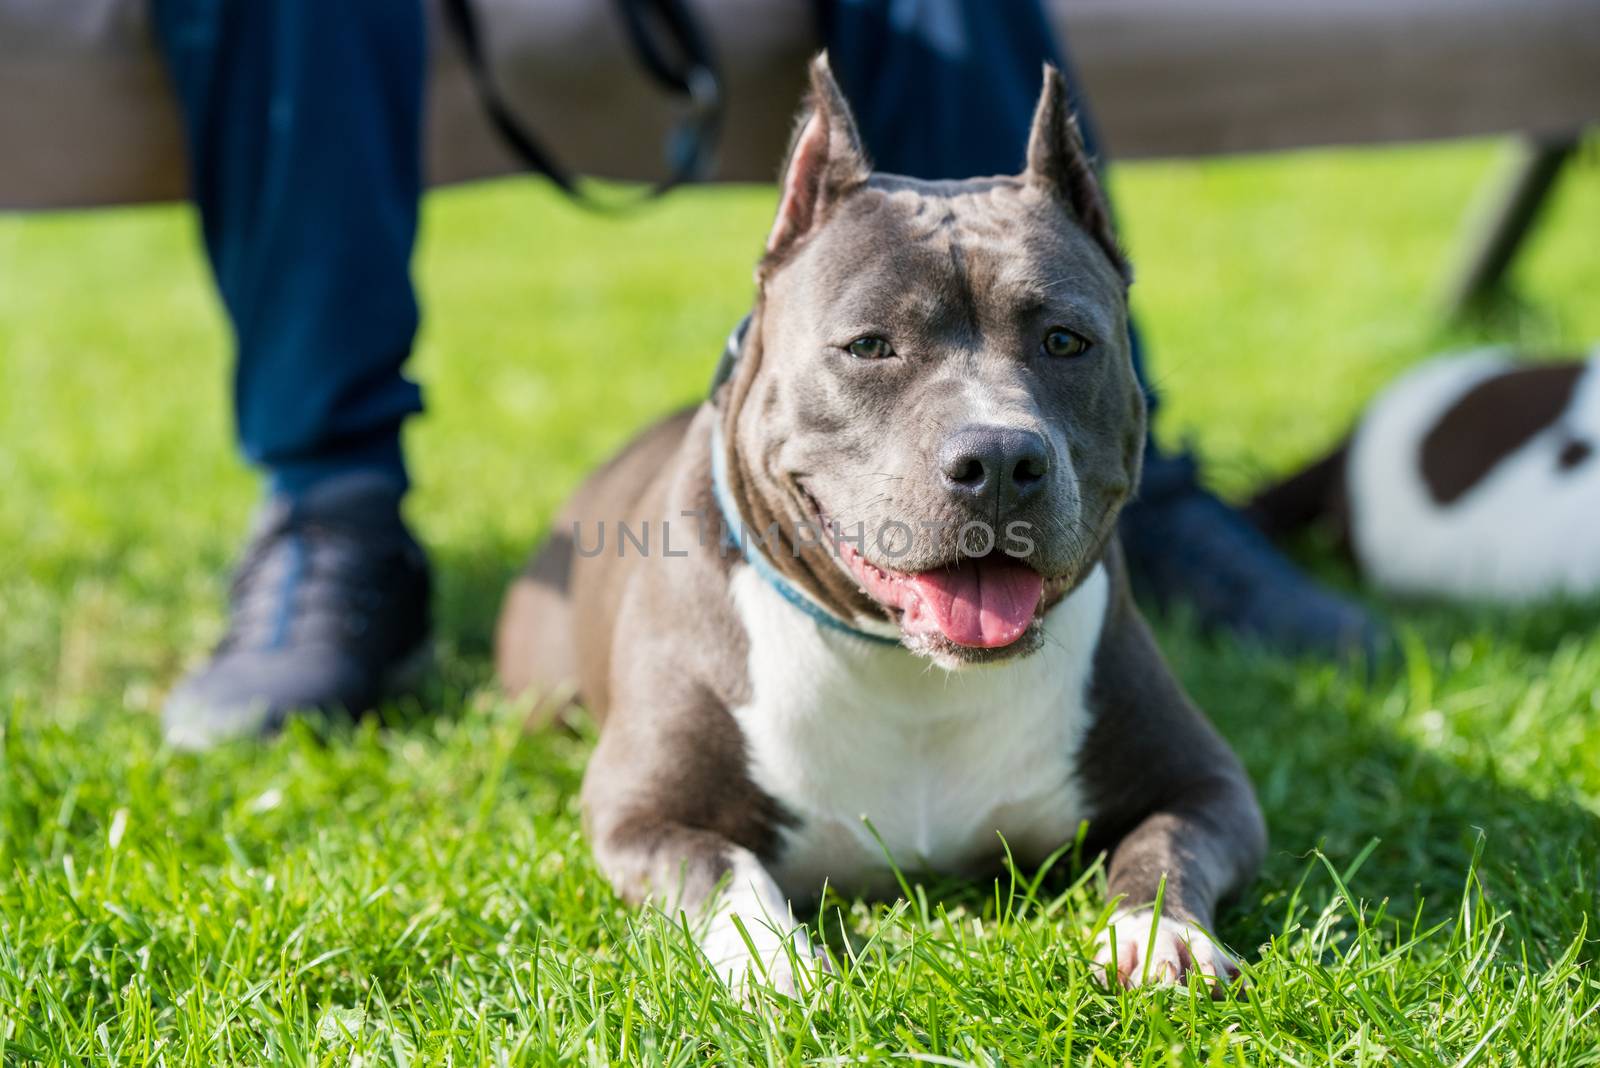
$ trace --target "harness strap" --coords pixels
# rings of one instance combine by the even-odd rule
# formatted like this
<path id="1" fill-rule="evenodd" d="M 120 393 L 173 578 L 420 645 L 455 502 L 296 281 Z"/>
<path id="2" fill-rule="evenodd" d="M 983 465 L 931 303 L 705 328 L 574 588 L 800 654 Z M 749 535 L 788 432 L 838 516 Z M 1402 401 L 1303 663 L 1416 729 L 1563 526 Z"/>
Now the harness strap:
<path id="1" fill-rule="evenodd" d="M 722 385 L 730 379 L 741 356 L 752 315 L 747 313 L 738 322 L 728 336 L 714 372 L 708 391 L 708 398 L 713 398 Z"/>

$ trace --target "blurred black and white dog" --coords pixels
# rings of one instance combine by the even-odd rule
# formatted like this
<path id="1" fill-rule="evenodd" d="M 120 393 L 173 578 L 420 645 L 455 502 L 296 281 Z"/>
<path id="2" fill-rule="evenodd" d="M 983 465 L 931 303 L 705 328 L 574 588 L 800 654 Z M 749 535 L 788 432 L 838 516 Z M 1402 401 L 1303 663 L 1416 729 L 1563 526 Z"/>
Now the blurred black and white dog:
<path id="1" fill-rule="evenodd" d="M 1508 349 L 1489 349 L 1434 359 L 1406 375 L 1375 397 L 1348 438 L 1330 455 L 1260 494 L 1250 506 L 1254 518 L 1271 536 L 1284 536 L 1317 521 L 1332 521 L 1365 579 L 1389 593 L 1513 603 L 1554 595 L 1585 596 L 1600 593 L 1600 350 L 1597 346 L 1585 360 L 1529 363 Z"/>

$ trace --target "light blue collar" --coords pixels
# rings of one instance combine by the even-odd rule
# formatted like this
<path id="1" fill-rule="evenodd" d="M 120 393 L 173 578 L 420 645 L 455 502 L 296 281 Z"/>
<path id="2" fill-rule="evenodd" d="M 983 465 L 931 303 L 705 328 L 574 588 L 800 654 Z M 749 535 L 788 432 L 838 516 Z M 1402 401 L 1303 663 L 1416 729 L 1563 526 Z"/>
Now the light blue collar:
<path id="1" fill-rule="evenodd" d="M 886 645 L 899 645 L 899 639 L 858 629 L 829 611 L 782 576 L 772 563 L 746 535 L 746 528 L 728 490 L 725 463 L 725 452 L 720 423 L 713 423 L 711 439 L 713 495 L 722 520 L 724 540 L 729 547 L 738 549 L 748 565 L 786 601 L 821 625 L 865 641 Z"/>

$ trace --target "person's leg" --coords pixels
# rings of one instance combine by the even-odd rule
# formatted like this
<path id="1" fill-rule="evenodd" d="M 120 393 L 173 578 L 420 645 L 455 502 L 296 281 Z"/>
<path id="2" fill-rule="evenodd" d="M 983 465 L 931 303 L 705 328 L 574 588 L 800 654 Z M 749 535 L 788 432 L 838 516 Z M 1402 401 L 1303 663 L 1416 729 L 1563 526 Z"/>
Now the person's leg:
<path id="1" fill-rule="evenodd" d="M 1058 66 L 1072 86 L 1080 123 L 1092 154 L 1103 161 L 1095 128 L 1062 43 L 1054 35 L 1039 0 L 1016 0 L 1005 5 L 1003 18 L 990 0 L 826 0 L 820 6 L 823 34 L 837 78 L 854 108 L 866 148 L 879 169 L 933 180 L 1020 171 L 1044 62 Z M 1283 556 L 1245 518 L 1199 485 L 1194 457 L 1165 453 L 1149 436 L 1140 493 L 1124 512 L 1121 535 L 1136 587 L 1161 605 L 1185 604 L 1202 624 L 1294 652 L 1372 651 L 1381 632 L 1364 610 L 1318 586 Z M 1158 398 L 1145 371 L 1144 347 L 1136 324 L 1130 324 L 1134 362 L 1154 416 Z"/>
<path id="2" fill-rule="evenodd" d="M 219 0 L 155 0 L 155 23 L 182 109 L 192 188 L 215 278 L 234 328 L 237 350 L 235 397 L 239 440 L 246 457 L 269 472 L 274 488 L 296 493 L 328 473 L 359 467 L 380 469 L 403 482 L 399 424 L 421 407 L 419 390 L 401 374 L 419 319 L 408 270 L 418 219 L 424 50 L 422 10 L 406 0 L 274 0 L 269 4 Z"/>
<path id="3" fill-rule="evenodd" d="M 234 395 L 240 448 L 268 477 L 272 496 L 235 583 L 229 635 L 210 662 L 175 691 L 168 707 L 168 735 L 189 745 L 272 726 L 294 708 L 370 705 L 397 664 L 421 645 L 427 631 L 426 561 L 400 521 L 398 505 L 407 483 L 400 442 L 401 421 L 420 408 L 420 392 L 401 374 L 419 319 L 409 273 L 421 185 L 421 134 L 425 56 L 424 15 L 418 0 L 271 0 L 154 0 L 155 25 L 180 105 L 189 152 L 191 184 L 216 282 L 233 328 L 237 352 Z"/>

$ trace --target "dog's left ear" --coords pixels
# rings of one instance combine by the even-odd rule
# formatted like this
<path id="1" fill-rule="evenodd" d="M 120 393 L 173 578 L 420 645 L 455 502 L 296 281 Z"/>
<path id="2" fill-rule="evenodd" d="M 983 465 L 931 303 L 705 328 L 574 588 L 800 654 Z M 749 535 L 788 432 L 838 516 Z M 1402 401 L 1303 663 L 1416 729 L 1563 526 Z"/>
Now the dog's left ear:
<path id="1" fill-rule="evenodd" d="M 825 52 L 811 62 L 809 96 L 785 165 L 780 206 L 766 245 L 768 259 L 782 255 L 819 225 L 829 209 L 843 196 L 866 181 L 871 169 L 847 102 L 831 72 Z"/>
<path id="2" fill-rule="evenodd" d="M 1089 157 L 1073 112 L 1064 78 L 1054 66 L 1047 63 L 1044 67 L 1044 84 L 1035 112 L 1027 152 L 1026 180 L 1044 189 L 1063 203 L 1082 227 L 1102 248 L 1125 281 L 1131 281 L 1131 269 L 1117 242 L 1110 211 L 1093 164 Z"/>

